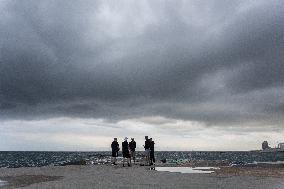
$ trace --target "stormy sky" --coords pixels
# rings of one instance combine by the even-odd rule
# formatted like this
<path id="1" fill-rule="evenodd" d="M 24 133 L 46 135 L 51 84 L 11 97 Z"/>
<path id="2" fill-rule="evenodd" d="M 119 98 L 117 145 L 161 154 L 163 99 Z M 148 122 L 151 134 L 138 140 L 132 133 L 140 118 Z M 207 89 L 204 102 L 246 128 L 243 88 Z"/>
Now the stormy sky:
<path id="1" fill-rule="evenodd" d="M 142 1 L 46 0 L 0 0 L 0 150 L 109 150 L 109 144 L 114 136 L 121 140 L 125 136 L 134 137 L 142 144 L 144 135 L 149 135 L 153 137 L 159 150 L 246 150 L 259 148 L 262 141 L 267 139 L 272 146 L 284 140 L 284 11 L 284 2 L 280 0 L 226 0 L 148 1 Z"/>

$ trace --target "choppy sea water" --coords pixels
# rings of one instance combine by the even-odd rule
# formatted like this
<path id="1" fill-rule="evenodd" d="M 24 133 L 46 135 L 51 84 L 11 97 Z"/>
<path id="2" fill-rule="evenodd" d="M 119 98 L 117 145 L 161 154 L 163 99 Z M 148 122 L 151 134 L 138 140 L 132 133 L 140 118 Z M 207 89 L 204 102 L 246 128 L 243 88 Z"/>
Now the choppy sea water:
<path id="1" fill-rule="evenodd" d="M 85 160 L 95 163 L 110 163 L 111 159 L 111 152 L 107 151 L 103 152 L 102 151 L 98 152 L 42 152 L 4 151 L 0 153 L 0 167 L 14 168 L 21 167 L 37 167 L 51 165 L 60 165 L 68 162 L 72 162 L 76 161 Z M 234 162 L 244 162 L 248 163 L 257 162 L 269 162 L 284 161 L 284 152 L 265 153 L 244 151 L 236 152 L 220 151 L 216 152 L 208 151 L 158 151 L 155 152 L 156 162 L 160 162 L 161 160 L 165 160 L 169 163 L 181 163 L 191 161 L 224 161 L 233 163 Z M 141 158 L 144 152 L 137 152 L 137 159 Z"/>

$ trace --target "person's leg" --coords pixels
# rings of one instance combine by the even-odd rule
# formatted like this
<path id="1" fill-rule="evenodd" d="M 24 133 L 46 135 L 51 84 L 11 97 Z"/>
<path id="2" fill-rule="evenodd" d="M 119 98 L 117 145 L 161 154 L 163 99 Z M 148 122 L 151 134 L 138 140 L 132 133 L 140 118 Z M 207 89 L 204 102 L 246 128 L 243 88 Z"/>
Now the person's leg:
<path id="1" fill-rule="evenodd" d="M 128 158 L 127 159 L 128 166 L 131 166 L 131 158 L 130 157 Z"/>
<path id="2" fill-rule="evenodd" d="M 144 164 L 147 165 L 148 159 L 147 150 L 145 150 L 144 159 Z"/>
<path id="3" fill-rule="evenodd" d="M 149 151 L 148 155 L 149 153 L 148 158 L 148 165 L 151 165 L 151 160 L 150 153 L 151 151 L 149 149 Z"/>
<path id="4" fill-rule="evenodd" d="M 131 156 L 130 152 L 132 151 L 128 151 L 127 156 L 127 160 L 128 166 L 131 166 Z"/>
<path id="5" fill-rule="evenodd" d="M 133 151 L 130 151 L 130 161 L 131 163 L 131 159 L 133 158 Z"/>
<path id="6" fill-rule="evenodd" d="M 114 165 L 116 165 L 116 161 L 117 161 L 116 157 L 114 157 Z"/>
<path id="7" fill-rule="evenodd" d="M 112 159 L 111 157 L 112 164 L 116 165 L 116 161 L 117 153 L 116 151 L 112 151 Z"/>
<path id="8" fill-rule="evenodd" d="M 150 153 L 151 165 L 155 164 L 155 160 L 154 151 L 151 151 Z"/>
<path id="9" fill-rule="evenodd" d="M 134 163 L 135 165 L 135 151 L 131 152 L 134 153 L 132 155 Z"/>
<path id="10" fill-rule="evenodd" d="M 123 154 L 123 168 L 125 165 L 124 166 L 125 161 L 125 156 Z"/>
<path id="11" fill-rule="evenodd" d="M 151 162 L 149 161 L 151 160 L 150 157 L 150 150 L 148 150 L 148 164 L 149 166 Z"/>
<path id="12" fill-rule="evenodd" d="M 112 150 L 111 163 L 114 164 L 114 152 Z"/>

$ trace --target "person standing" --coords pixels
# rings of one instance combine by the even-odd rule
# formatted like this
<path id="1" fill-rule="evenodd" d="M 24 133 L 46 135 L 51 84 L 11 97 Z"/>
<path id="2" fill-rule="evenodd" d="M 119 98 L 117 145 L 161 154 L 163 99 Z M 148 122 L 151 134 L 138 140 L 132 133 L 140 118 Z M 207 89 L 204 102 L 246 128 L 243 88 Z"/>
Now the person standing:
<path id="1" fill-rule="evenodd" d="M 144 156 L 145 154 L 145 165 L 150 165 L 150 141 L 148 137 L 149 136 L 145 136 L 145 145 L 144 146 L 145 152 Z"/>
<path id="2" fill-rule="evenodd" d="M 155 143 L 152 139 L 151 137 L 150 139 L 150 165 L 154 165 L 155 163 L 155 162 L 154 147 Z"/>
<path id="3" fill-rule="evenodd" d="M 135 138 L 131 138 L 131 142 L 129 142 L 129 144 L 130 154 L 133 160 L 134 164 L 135 164 L 135 155 L 136 143 L 134 139 Z"/>
<path id="4" fill-rule="evenodd" d="M 122 146 L 123 160 L 123 167 L 125 166 L 124 163 L 125 163 L 125 159 L 127 159 L 127 162 L 128 166 L 131 166 L 130 156 L 129 149 L 129 145 L 127 139 L 129 138 L 125 137 L 124 142 L 122 142 Z"/>
<path id="5" fill-rule="evenodd" d="M 116 157 L 118 156 L 119 146 L 118 141 L 117 143 L 117 138 L 114 138 L 114 140 L 111 145 L 112 151 L 112 163 L 113 165 L 117 165 L 116 162 L 117 161 Z"/>

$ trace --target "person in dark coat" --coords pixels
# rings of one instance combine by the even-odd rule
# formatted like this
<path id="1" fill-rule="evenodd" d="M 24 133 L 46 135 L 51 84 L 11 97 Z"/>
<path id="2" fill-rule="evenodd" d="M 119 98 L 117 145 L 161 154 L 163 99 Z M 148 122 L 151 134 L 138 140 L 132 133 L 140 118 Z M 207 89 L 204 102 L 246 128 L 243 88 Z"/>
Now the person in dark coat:
<path id="1" fill-rule="evenodd" d="M 119 145 L 117 141 L 117 138 L 114 138 L 114 140 L 111 145 L 112 151 L 112 161 L 113 165 L 117 165 L 116 162 L 117 160 L 116 159 L 117 155 L 118 157 Z"/>
<path id="2" fill-rule="evenodd" d="M 154 165 L 155 163 L 155 162 L 154 147 L 155 143 L 152 139 L 151 137 L 150 139 L 150 165 Z"/>
<path id="3" fill-rule="evenodd" d="M 134 139 L 135 138 L 131 138 L 131 142 L 129 142 L 129 146 L 131 158 L 133 159 L 135 165 L 135 155 L 136 143 Z"/>
<path id="4" fill-rule="evenodd" d="M 145 165 L 150 165 L 150 141 L 148 137 L 149 136 L 145 136 L 145 143 L 144 147 L 145 151 L 144 153 L 145 157 Z"/>
<path id="5" fill-rule="evenodd" d="M 127 139 L 129 138 L 125 137 L 124 142 L 122 142 L 122 146 L 123 160 L 123 168 L 125 165 L 124 166 L 125 159 L 127 159 L 128 166 L 131 166 L 130 156 L 129 149 L 129 145 Z"/>

